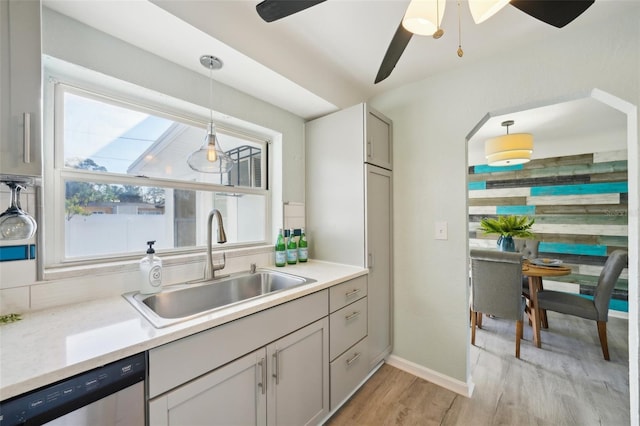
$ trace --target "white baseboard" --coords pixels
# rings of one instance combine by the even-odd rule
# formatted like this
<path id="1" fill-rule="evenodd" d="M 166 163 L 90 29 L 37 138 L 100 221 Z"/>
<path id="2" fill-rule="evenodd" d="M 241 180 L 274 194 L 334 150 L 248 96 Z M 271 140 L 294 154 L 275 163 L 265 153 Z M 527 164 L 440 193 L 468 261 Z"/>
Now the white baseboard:
<path id="1" fill-rule="evenodd" d="M 473 383 L 469 378 L 469 382 L 466 383 L 420 365 L 394 355 L 390 355 L 386 361 L 390 365 L 414 375 L 425 380 L 466 397 L 471 397 L 474 387 Z"/>

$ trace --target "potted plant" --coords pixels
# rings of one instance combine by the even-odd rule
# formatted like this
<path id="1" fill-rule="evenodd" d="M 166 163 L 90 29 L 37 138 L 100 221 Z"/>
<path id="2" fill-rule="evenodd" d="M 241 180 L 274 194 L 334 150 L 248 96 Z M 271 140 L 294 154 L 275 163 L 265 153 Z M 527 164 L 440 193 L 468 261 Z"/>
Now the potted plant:
<path id="1" fill-rule="evenodd" d="M 510 216 L 499 216 L 496 218 L 483 218 L 480 223 L 480 229 L 486 234 L 495 234 L 499 235 L 497 242 L 498 248 L 502 251 L 515 251 L 515 246 L 513 241 L 513 237 L 524 238 L 532 238 L 534 235 L 530 230 L 536 219 L 525 216 L 509 215 Z"/>

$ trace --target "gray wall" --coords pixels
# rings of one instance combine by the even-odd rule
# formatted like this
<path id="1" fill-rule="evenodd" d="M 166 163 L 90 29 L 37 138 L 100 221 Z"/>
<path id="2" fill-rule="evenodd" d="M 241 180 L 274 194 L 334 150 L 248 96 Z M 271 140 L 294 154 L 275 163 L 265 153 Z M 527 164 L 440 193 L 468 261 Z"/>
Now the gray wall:
<path id="1" fill-rule="evenodd" d="M 532 103 L 539 103 L 597 87 L 635 105 L 640 105 L 640 32 L 636 15 L 612 17 L 610 25 L 600 25 L 579 31 L 569 26 L 555 34 L 552 40 L 542 40 L 499 55 L 489 60 L 469 64 L 461 68 L 383 94 L 371 100 L 372 105 L 392 118 L 394 123 L 395 340 L 394 355 L 462 381 L 467 381 L 470 373 L 469 360 L 467 237 L 466 211 L 467 189 L 465 179 L 467 167 L 466 136 L 486 113 Z M 434 240 L 434 223 L 438 221 L 448 221 L 448 241 Z M 629 163 L 637 167 L 637 151 L 630 151 Z M 630 384 L 637 400 L 637 374 Z M 639 214 L 631 211 L 629 220 L 637 223 Z M 632 418 L 637 417 L 637 402 Z M 630 319 L 637 322 L 637 312 Z M 634 363 L 638 364 L 636 347 Z"/>

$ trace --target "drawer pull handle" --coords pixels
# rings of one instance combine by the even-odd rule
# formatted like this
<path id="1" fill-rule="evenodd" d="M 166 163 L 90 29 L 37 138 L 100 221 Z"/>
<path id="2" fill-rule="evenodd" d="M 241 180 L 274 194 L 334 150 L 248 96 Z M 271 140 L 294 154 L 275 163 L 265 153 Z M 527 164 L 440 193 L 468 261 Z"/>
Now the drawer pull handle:
<path id="1" fill-rule="evenodd" d="M 349 366 L 357 360 L 361 355 L 360 351 L 359 353 L 358 351 L 353 357 L 347 360 L 346 359 L 346 364 Z"/>
<path id="2" fill-rule="evenodd" d="M 258 385 L 261 389 L 261 393 L 264 394 L 266 393 L 267 374 L 267 370 L 265 364 L 265 359 L 261 358 L 258 364 L 260 368 L 261 383 L 258 383 Z"/>
<path id="3" fill-rule="evenodd" d="M 353 289 L 345 294 L 346 298 L 352 297 L 353 296 L 357 294 L 362 290 L 360 289 Z"/>
<path id="4" fill-rule="evenodd" d="M 360 315 L 360 312 L 358 311 L 356 311 L 351 314 L 346 316 L 345 315 L 345 320 L 348 321 L 355 318 Z"/>
<path id="5" fill-rule="evenodd" d="M 23 115 L 23 126 L 24 124 L 23 133 L 23 159 L 24 163 L 31 163 L 30 150 L 31 152 L 31 137 L 30 133 L 31 121 L 31 114 L 26 112 Z"/>

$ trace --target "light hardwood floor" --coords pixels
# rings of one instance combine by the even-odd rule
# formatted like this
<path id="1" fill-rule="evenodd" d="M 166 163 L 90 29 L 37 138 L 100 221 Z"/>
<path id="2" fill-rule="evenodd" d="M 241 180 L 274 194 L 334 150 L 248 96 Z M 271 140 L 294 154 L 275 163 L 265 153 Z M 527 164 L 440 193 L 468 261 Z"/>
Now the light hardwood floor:
<path id="1" fill-rule="evenodd" d="M 471 398 L 464 397 L 385 364 L 325 425 L 330 426 L 353 425 L 579 425 L 623 426 L 629 424 L 629 397 L 627 321 L 619 318 L 608 318 L 608 336 L 611 361 L 604 361 L 599 344 L 595 322 L 549 312 L 549 329 L 541 331 L 542 349 L 533 346 L 531 328 L 525 325 L 525 339 L 522 343 L 520 361 L 514 357 L 514 343 L 515 323 L 511 321 L 484 317 L 483 329 L 477 331 L 476 346 L 471 346 L 471 367 L 475 389 Z"/>

